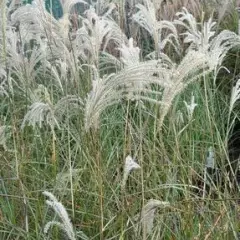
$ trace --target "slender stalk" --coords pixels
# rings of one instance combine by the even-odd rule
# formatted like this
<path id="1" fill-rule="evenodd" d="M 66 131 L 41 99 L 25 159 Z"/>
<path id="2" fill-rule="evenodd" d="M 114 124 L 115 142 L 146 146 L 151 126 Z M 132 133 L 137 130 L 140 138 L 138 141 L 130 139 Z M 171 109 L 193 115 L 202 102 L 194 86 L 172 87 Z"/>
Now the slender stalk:
<path id="1" fill-rule="evenodd" d="M 13 138 L 14 151 L 15 163 L 16 175 L 16 179 L 20 179 L 19 174 L 19 164 L 17 147 L 17 135 L 15 122 L 13 119 L 13 134 L 12 132 Z M 14 120 L 14 116 L 12 116 L 13 118 Z"/>
<path id="2" fill-rule="evenodd" d="M 124 32 L 125 26 L 125 0 L 121 0 L 121 3 L 119 4 L 120 10 L 119 8 L 120 18 L 120 27 Z"/>
<path id="3" fill-rule="evenodd" d="M 129 115 L 130 106 L 130 102 L 128 99 L 127 104 L 126 108 L 127 108 L 125 120 L 125 125 L 124 134 L 125 138 L 123 139 L 125 139 L 124 144 L 123 159 L 129 154 L 131 153 L 131 139 L 129 125 L 129 120 L 130 116 Z"/>
<path id="4" fill-rule="evenodd" d="M 99 234 L 100 240 L 104 240 L 104 232 L 103 234 L 104 228 L 104 198 L 103 200 L 104 195 L 102 169 L 101 149 L 100 140 L 100 133 L 98 129 L 96 130 L 91 132 L 92 143 L 93 143 L 94 156 L 96 171 L 96 175 L 97 179 L 96 180 L 98 187 L 98 198 L 100 210 L 100 221 Z"/>
<path id="5" fill-rule="evenodd" d="M 29 230 L 29 223 L 28 210 L 27 199 L 24 188 L 22 181 L 19 179 L 20 188 L 22 189 L 23 197 L 24 210 L 25 220 L 25 230 L 28 234 Z"/>
<path id="6" fill-rule="evenodd" d="M 71 148 L 70 144 L 71 140 L 70 142 L 70 131 L 69 120 L 68 122 L 68 156 L 69 170 L 70 186 L 71 191 L 71 195 L 72 211 L 72 215 L 74 220 L 75 218 L 75 207 L 74 194 L 73 183 L 72 168 L 73 170 L 72 163 Z"/>
<path id="7" fill-rule="evenodd" d="M 142 206 L 145 206 L 145 195 L 144 178 L 144 169 L 143 152 L 143 131 L 144 131 L 142 123 L 143 119 L 142 118 L 142 107 L 140 103 L 138 104 L 139 110 L 139 123 L 140 121 L 139 130 L 139 137 L 140 141 L 139 150 L 139 160 L 141 167 L 141 188 Z M 143 226 L 143 240 L 146 240 L 147 238 L 146 227 L 147 226 Z M 145 221 L 144 224 L 145 225 Z"/>
<path id="8" fill-rule="evenodd" d="M 6 43 L 6 23 L 7 25 L 6 20 L 7 19 L 6 12 L 6 5 L 5 0 L 2 0 L 0 4 L 1 9 L 2 23 L 1 29 L 2 31 L 2 41 L 3 39 L 2 43 L 3 49 L 2 55 L 3 53 L 3 58 L 5 61 L 6 64 L 7 60 L 6 62 L 7 58 L 7 54 Z"/>

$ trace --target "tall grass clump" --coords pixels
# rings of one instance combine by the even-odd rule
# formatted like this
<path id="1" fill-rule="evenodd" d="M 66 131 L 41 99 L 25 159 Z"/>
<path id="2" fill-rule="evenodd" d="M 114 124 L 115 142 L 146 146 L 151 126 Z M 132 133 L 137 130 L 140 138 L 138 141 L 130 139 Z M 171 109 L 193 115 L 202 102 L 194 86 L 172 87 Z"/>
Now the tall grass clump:
<path id="1" fill-rule="evenodd" d="M 52 9 L 54 1 L 50 2 L 50 7 L 41 0 L 34 0 L 28 3 L 13 0 L 0 2 L 0 204 L 0 239 L 181 239 L 238 239 L 239 204 L 238 199 L 238 147 L 239 97 L 238 54 L 240 43 L 239 33 L 223 27 L 235 21 L 237 13 L 234 4 L 229 1 L 222 3 L 222 8 L 216 8 L 217 1 L 211 0 L 209 6 L 200 1 L 164 1 L 145 0 L 141 1 L 94 1 L 80 0 L 60 1 L 63 16 L 55 19 Z M 228 88 L 222 89 L 222 81 Z"/>

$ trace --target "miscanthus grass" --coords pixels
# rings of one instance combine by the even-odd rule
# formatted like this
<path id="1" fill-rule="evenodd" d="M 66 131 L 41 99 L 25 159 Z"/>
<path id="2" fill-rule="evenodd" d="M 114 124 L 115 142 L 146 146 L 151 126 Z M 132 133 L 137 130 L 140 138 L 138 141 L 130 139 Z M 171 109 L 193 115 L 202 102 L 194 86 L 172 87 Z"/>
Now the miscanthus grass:
<path id="1" fill-rule="evenodd" d="M 239 118 L 239 80 L 232 80 L 240 72 L 235 55 L 240 45 L 240 36 L 235 25 L 236 32 L 222 28 L 229 18 L 237 14 L 235 7 L 228 2 L 221 3 L 224 9 L 215 8 L 217 1 L 211 1 L 211 10 L 197 1 L 188 1 L 187 9 L 180 7 L 181 2 L 145 0 L 141 1 L 92 1 L 82 0 L 60 1 L 63 14 L 59 19 L 55 19 L 42 0 L 34 0 L 29 4 L 13 1 L 0 1 L 0 207 L 0 239 L 180 239 L 238 239 L 239 219 L 238 186 L 234 186 L 234 165 L 230 164 L 228 140 Z M 221 81 L 230 80 L 229 88 L 221 90 Z M 166 12 L 168 8 L 176 9 L 175 13 Z"/>

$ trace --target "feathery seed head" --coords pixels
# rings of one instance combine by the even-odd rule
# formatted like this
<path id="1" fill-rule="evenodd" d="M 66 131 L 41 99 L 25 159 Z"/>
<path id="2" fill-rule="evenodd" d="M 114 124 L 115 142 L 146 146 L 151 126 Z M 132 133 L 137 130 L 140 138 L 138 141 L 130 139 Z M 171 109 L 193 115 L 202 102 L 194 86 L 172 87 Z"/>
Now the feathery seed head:
<path id="1" fill-rule="evenodd" d="M 140 169 L 141 168 L 139 164 L 129 155 L 126 157 L 124 169 L 124 173 L 129 174 L 132 170 L 136 169 Z"/>
<path id="2" fill-rule="evenodd" d="M 44 195 L 50 199 L 48 200 L 46 200 L 47 205 L 51 207 L 59 217 L 61 221 L 62 222 L 52 221 L 48 222 L 45 226 L 44 229 L 44 233 L 48 233 L 49 230 L 51 226 L 57 226 L 66 233 L 69 239 L 72 240 L 76 240 L 75 233 L 73 229 L 73 227 L 66 210 L 62 204 L 63 203 L 58 202 L 55 196 L 51 193 L 47 191 L 44 191 L 43 194 Z"/>
<path id="3" fill-rule="evenodd" d="M 121 55 L 121 61 L 127 66 L 131 65 L 138 64 L 140 60 L 139 58 L 140 50 L 138 47 L 134 47 L 133 44 L 133 38 L 130 38 L 129 41 L 128 46 L 127 46 L 124 44 L 123 43 L 121 48 L 119 48 Z"/>
<path id="4" fill-rule="evenodd" d="M 237 80 L 239 81 L 237 81 L 235 86 L 232 89 L 231 95 L 230 102 L 229 112 L 232 112 L 233 109 L 235 104 L 237 101 L 238 100 L 240 99 L 240 79 Z"/>
<path id="5" fill-rule="evenodd" d="M 188 113 L 188 117 L 190 121 L 191 120 L 193 115 L 194 110 L 198 104 L 195 103 L 195 97 L 192 92 L 191 101 L 189 105 L 185 100 L 184 103 L 185 105 Z"/>
<path id="6" fill-rule="evenodd" d="M 170 206 L 170 204 L 169 202 L 161 201 L 153 199 L 150 199 L 143 207 L 142 209 L 141 216 L 142 225 L 145 230 L 146 233 L 149 234 L 152 232 L 153 224 L 154 219 L 157 208 L 165 208 Z"/>
<path id="7" fill-rule="evenodd" d="M 124 189 L 129 175 L 132 172 L 130 171 L 136 170 L 141 168 L 139 164 L 129 155 L 128 155 L 125 160 L 124 170 L 122 184 L 122 189 Z"/>

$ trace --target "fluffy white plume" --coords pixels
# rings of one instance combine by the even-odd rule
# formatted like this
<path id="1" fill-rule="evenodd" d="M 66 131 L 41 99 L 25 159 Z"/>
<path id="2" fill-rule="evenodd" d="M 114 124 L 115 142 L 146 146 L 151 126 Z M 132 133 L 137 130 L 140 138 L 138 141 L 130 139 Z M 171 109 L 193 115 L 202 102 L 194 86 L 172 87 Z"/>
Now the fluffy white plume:
<path id="1" fill-rule="evenodd" d="M 232 111 L 234 107 L 234 103 L 235 105 L 236 101 L 240 99 L 240 79 L 237 80 L 239 81 L 237 81 L 235 86 L 232 89 L 231 97 L 230 101 L 229 112 L 233 112 Z"/>
<path id="2" fill-rule="evenodd" d="M 157 209 L 160 208 L 165 208 L 170 206 L 170 204 L 169 202 L 161 201 L 153 199 L 151 199 L 143 206 L 141 214 L 141 219 L 143 230 L 146 234 L 151 234 L 153 226 L 155 214 Z"/>
<path id="3" fill-rule="evenodd" d="M 122 183 L 122 187 L 124 190 L 129 174 L 134 170 L 142 168 L 140 166 L 132 157 L 128 155 L 125 160 L 124 170 Z"/>
<path id="4" fill-rule="evenodd" d="M 194 110 L 198 104 L 195 103 L 195 97 L 192 93 L 191 100 L 192 101 L 188 104 L 185 100 L 184 103 L 185 105 L 188 113 L 188 117 L 190 121 L 191 120 L 193 115 Z"/>
<path id="5" fill-rule="evenodd" d="M 153 37 L 155 44 L 155 50 L 158 57 L 158 55 L 165 47 L 167 43 L 170 43 L 175 49 L 178 53 L 179 45 L 178 36 L 176 27 L 175 26 L 172 22 L 164 20 L 159 21 L 157 17 L 157 9 L 155 5 L 155 2 L 151 0 L 144 0 L 142 4 L 137 4 L 136 7 L 139 10 L 133 16 L 133 20 L 136 22 L 143 28 Z M 168 32 L 168 34 L 165 33 Z"/>
<path id="6" fill-rule="evenodd" d="M 56 127 L 61 128 L 60 123 L 62 123 L 64 119 L 68 119 L 72 116 L 78 113 L 81 109 L 83 104 L 81 100 L 78 96 L 72 95 L 67 95 L 63 97 L 55 104 L 52 103 L 50 95 L 48 92 L 47 88 L 40 84 L 37 89 L 31 94 L 31 97 L 34 102 L 32 104 L 29 108 L 29 111 L 25 115 L 21 126 L 23 129 L 26 125 L 30 125 L 34 127 L 37 125 L 41 128 L 43 124 L 50 126 L 53 132 L 55 126 Z"/>
<path id="7" fill-rule="evenodd" d="M 140 49 L 138 47 L 134 47 L 133 42 L 133 38 L 130 38 L 127 46 L 124 44 L 123 43 L 121 48 L 119 48 L 121 55 L 121 60 L 124 64 L 128 66 L 131 65 L 138 64 L 140 60 L 139 53 L 140 55 Z"/>
<path id="8" fill-rule="evenodd" d="M 67 212 L 61 202 L 59 202 L 53 194 L 47 191 L 44 191 L 43 194 L 44 195 L 50 199 L 48 200 L 46 200 L 47 205 L 51 207 L 55 212 L 58 216 L 60 218 L 61 222 L 53 221 L 51 221 L 46 224 L 44 228 L 44 233 L 47 234 L 50 228 L 51 227 L 55 225 L 56 226 L 57 226 L 66 233 L 68 238 L 71 240 L 76 240 L 76 238 L 74 230 L 72 224 L 70 220 Z"/>

